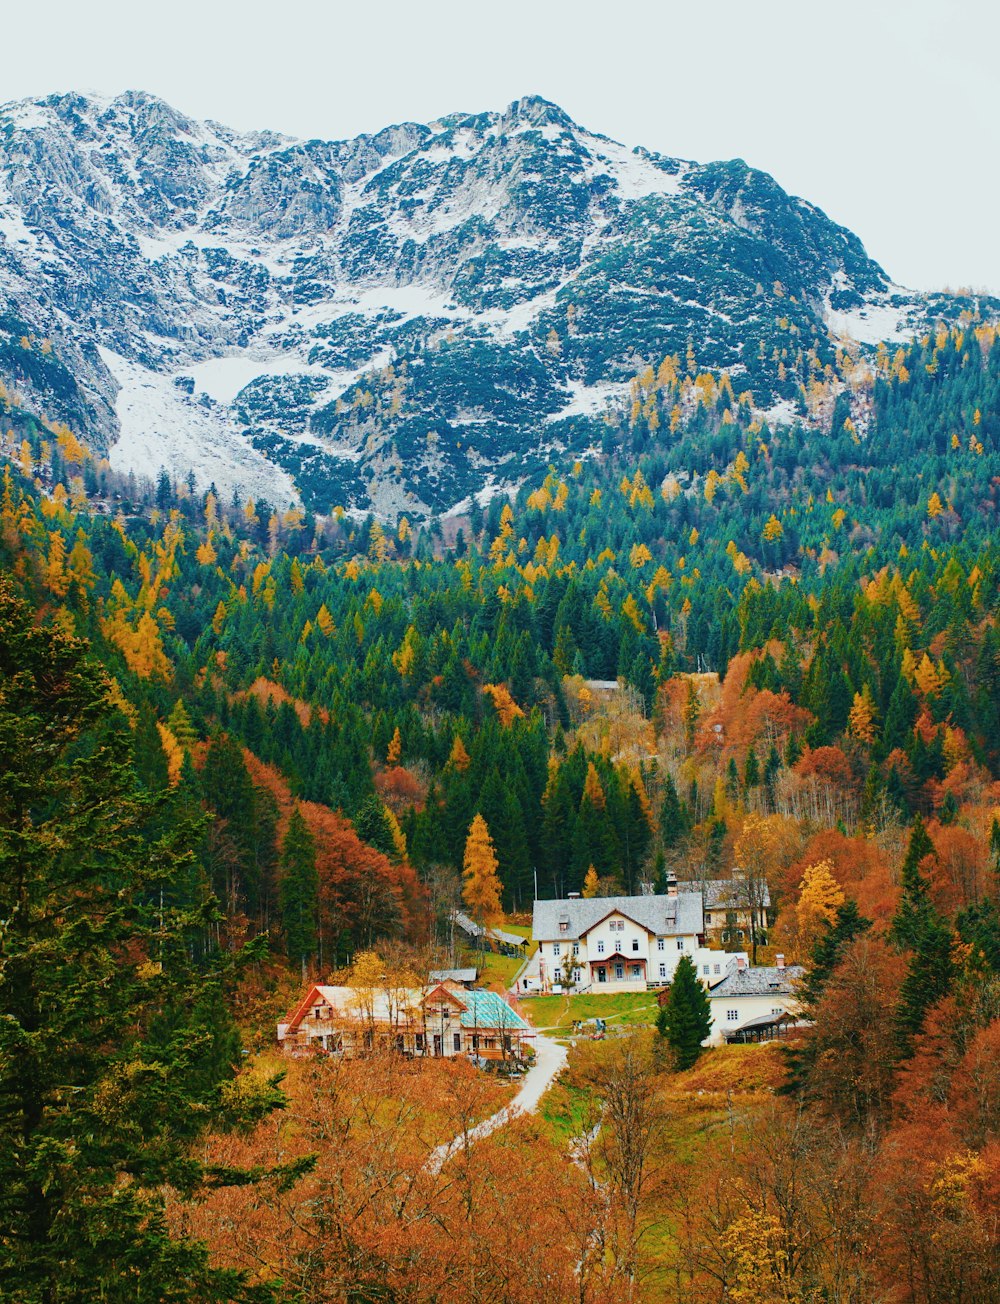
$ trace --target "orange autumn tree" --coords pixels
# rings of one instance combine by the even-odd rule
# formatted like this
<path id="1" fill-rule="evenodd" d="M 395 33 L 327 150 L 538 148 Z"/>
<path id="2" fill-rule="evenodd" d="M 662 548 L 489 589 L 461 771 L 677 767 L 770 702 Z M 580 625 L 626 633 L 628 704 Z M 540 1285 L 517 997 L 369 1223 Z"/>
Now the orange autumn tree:
<path id="1" fill-rule="evenodd" d="M 473 919 L 484 928 L 493 927 L 503 920 L 501 901 L 502 886 L 497 872 L 498 861 L 486 821 L 480 813 L 473 818 L 465 847 L 463 862 L 463 899 Z"/>
<path id="2" fill-rule="evenodd" d="M 504 684 L 484 684 L 483 691 L 492 701 L 501 725 L 505 728 L 509 727 L 515 719 L 524 717 L 524 710 L 515 702 L 508 689 Z"/>
<path id="3" fill-rule="evenodd" d="M 427 933 L 427 894 L 406 858 L 394 861 L 359 838 L 350 822 L 342 815 L 319 803 L 300 801 L 299 810 L 316 843 L 316 865 L 319 878 L 319 941 L 321 964 L 334 969 L 351 949 L 351 941 L 364 948 L 371 948 L 380 937 L 404 934 L 419 944 Z M 254 784 L 271 792 L 278 805 L 278 838 L 283 839 L 294 804 L 288 781 L 271 765 L 265 764 L 245 748 L 242 755 Z"/>

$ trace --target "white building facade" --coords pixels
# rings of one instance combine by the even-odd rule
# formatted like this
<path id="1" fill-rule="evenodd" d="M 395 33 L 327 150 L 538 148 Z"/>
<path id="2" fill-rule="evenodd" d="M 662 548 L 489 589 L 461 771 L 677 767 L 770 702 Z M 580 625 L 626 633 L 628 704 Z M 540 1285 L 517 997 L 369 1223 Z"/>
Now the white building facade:
<path id="1" fill-rule="evenodd" d="M 703 914 L 701 890 L 681 890 L 658 896 L 595 898 L 571 897 L 534 903 L 532 936 L 538 947 L 516 984 L 521 992 L 568 989 L 615 992 L 634 991 L 669 984 L 680 957 L 686 954 L 698 968 L 699 976 L 707 966 L 706 981 L 724 976 L 727 957 L 720 951 L 706 951 L 702 945 Z"/>
<path id="2" fill-rule="evenodd" d="M 805 971 L 801 967 L 780 965 L 750 968 L 742 964 L 730 970 L 725 979 L 712 990 L 709 997 L 712 1020 L 711 1030 L 705 1045 L 721 1045 L 731 1036 L 763 1026 L 762 1034 L 769 1022 L 783 1015 L 797 1017 L 800 1010 L 798 987 Z"/>

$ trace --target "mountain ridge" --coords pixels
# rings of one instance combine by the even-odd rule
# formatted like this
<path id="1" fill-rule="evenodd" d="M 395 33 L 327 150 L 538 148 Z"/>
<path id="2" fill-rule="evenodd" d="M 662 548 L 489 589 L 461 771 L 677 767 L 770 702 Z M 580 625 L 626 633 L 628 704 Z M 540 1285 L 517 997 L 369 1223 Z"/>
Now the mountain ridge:
<path id="1" fill-rule="evenodd" d="M 763 412 L 794 402 L 808 372 L 807 355 L 828 366 L 839 334 L 902 340 L 920 324 L 961 306 L 896 287 L 853 234 L 740 159 L 703 164 L 625 146 L 580 127 L 557 105 L 538 96 L 524 96 L 502 112 L 447 114 L 429 124 L 401 123 L 345 141 L 301 140 L 270 131 L 243 133 L 188 117 L 154 95 L 134 90 L 112 98 L 69 94 L 0 105 L 0 373 L 82 434 L 119 469 L 183 477 L 311 507 L 427 514 L 520 481 L 563 453 L 586 453 L 626 402 L 629 379 L 642 367 L 692 349 L 698 370 L 727 371 Z"/>

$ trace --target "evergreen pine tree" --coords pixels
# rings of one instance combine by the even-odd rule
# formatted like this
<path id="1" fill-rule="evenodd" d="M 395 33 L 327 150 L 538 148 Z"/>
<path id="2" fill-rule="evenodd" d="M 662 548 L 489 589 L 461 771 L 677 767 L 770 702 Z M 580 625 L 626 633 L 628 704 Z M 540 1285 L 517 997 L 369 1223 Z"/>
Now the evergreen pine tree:
<path id="1" fill-rule="evenodd" d="M 901 899 L 891 927 L 891 937 L 899 947 L 915 947 L 932 919 L 934 912 L 930 899 L 927 881 L 920 872 L 919 866 L 926 857 L 934 854 L 934 847 L 921 817 L 917 816 L 913 824 L 907 850 L 901 870 Z"/>
<path id="2" fill-rule="evenodd" d="M 187 819 L 157 820 L 162 798 L 139 789 L 131 766 L 131 733 L 108 698 L 105 677 L 86 660 L 85 646 L 60 630 L 37 626 L 30 608 L 0 587 L 0 712 L 0 917 L 3 921 L 0 993 L 0 1297 L 29 1304 L 88 1299 L 126 1300 L 137 1304 L 259 1298 L 235 1274 L 210 1268 L 204 1249 L 165 1221 L 165 1189 L 191 1196 L 227 1174 L 207 1174 L 192 1147 L 201 1130 L 225 1122 L 220 1087 L 233 1073 L 239 1045 L 226 1012 L 224 957 L 210 967 L 198 963 L 199 942 L 217 917 L 211 902 L 194 909 L 163 904 L 172 885 L 188 873 L 196 829 Z M 255 1101 L 257 1118 L 279 1102 L 272 1083 Z"/>
<path id="3" fill-rule="evenodd" d="M 663 799 L 660 812 L 660 832 L 664 847 L 669 849 L 678 845 L 688 833 L 690 825 L 686 810 L 680 799 L 672 776 L 668 774 L 665 779 Z"/>
<path id="4" fill-rule="evenodd" d="M 691 1067 L 700 1055 L 703 1041 L 708 1037 L 711 1027 L 711 1009 L 708 996 L 698 978 L 694 965 L 689 957 L 685 955 L 678 961 L 666 1002 L 658 1012 L 656 1023 L 659 1033 L 668 1043 L 673 1051 L 675 1068 L 680 1071 Z"/>
<path id="5" fill-rule="evenodd" d="M 317 938 L 318 879 L 314 839 L 297 804 L 292 813 L 281 848 L 279 898 L 281 914 L 289 960 L 305 969 L 316 950 Z"/>
<path id="6" fill-rule="evenodd" d="M 396 849 L 392 834 L 392 829 L 383 803 L 376 795 L 369 795 L 360 805 L 353 821 L 356 833 L 361 840 L 393 859 L 396 855 Z"/>
<path id="7" fill-rule="evenodd" d="M 154 708 L 145 701 L 140 707 L 134 735 L 134 760 L 137 776 L 150 793 L 161 792 L 167 788 L 169 779 L 167 758 L 163 748 Z"/>
<path id="8" fill-rule="evenodd" d="M 921 1029 L 928 1010 L 948 992 L 954 974 L 953 939 L 951 928 L 939 915 L 930 899 L 929 886 L 918 867 L 926 857 L 935 854 L 935 849 L 919 816 L 915 819 L 901 872 L 902 892 L 900 903 L 889 934 L 898 946 L 911 952 L 901 991 L 897 1015 L 900 1049 L 905 1056 L 910 1051 L 914 1037 Z"/>

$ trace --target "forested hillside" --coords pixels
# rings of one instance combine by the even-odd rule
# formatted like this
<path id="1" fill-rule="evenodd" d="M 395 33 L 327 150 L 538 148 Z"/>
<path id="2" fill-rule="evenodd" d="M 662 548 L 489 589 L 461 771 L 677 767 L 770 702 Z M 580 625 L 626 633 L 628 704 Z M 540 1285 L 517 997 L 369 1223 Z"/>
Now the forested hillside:
<path id="1" fill-rule="evenodd" d="M 947 1217 L 979 1219 L 979 1183 L 995 1179 L 995 1122 L 985 1077 L 1000 963 L 1000 652 L 997 511 L 1000 488 L 1000 356 L 994 327 L 969 319 L 892 353 L 846 351 L 816 366 L 784 422 L 765 423 L 727 378 L 674 355 L 635 376 L 631 408 L 608 426 L 600 455 L 553 466 L 513 497 L 429 523 L 286 511 L 170 481 L 144 484 L 118 476 L 69 431 L 5 393 L 0 545 L 6 600 L 26 600 L 38 629 L 87 641 L 90 664 L 104 667 L 103 708 L 141 799 L 153 801 L 165 826 L 189 829 L 192 850 L 159 885 L 158 908 L 179 912 L 192 964 L 236 953 L 251 938 L 295 972 L 326 973 L 373 944 L 426 942 L 460 898 L 458 871 L 473 816 L 483 815 L 497 851 L 506 908 L 522 909 L 540 893 L 636 891 L 674 869 L 681 878 L 726 877 L 734 865 L 770 889 L 775 925 L 754 943 L 807 963 L 814 1032 L 798 1050 L 787 1088 L 852 1137 L 906 1131 L 951 1110 L 938 1135 Z M 977 1300 L 995 1272 L 996 1236 L 977 1221 L 976 1286 L 960 1296 L 935 1289 L 898 1298 Z"/>

